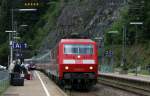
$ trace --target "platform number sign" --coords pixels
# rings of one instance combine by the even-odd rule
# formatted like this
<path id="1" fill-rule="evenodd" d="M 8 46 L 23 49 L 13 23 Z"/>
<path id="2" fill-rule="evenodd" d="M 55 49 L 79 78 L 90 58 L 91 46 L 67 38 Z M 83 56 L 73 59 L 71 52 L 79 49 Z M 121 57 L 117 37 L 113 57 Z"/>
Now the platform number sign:
<path id="1" fill-rule="evenodd" d="M 23 49 L 27 48 L 27 43 L 13 43 L 13 46 L 11 46 L 15 49 Z"/>
<path id="2" fill-rule="evenodd" d="M 113 53 L 113 51 L 111 50 L 109 50 L 105 52 L 105 56 L 112 57 Z"/>

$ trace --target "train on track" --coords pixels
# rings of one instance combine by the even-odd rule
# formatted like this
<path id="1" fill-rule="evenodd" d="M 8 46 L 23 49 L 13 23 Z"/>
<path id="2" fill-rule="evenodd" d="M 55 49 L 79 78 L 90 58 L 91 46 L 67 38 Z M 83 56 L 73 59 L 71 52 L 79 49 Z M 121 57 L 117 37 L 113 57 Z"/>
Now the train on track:
<path id="1" fill-rule="evenodd" d="M 56 81 L 59 85 L 64 86 L 69 86 L 75 88 L 90 88 L 94 85 L 96 84 L 98 76 L 98 55 L 96 42 L 95 42 L 90 39 L 61 39 L 59 43 L 54 48 L 50 50 L 45 54 L 34 59 L 35 62 L 36 60 L 37 67 L 38 69 L 42 69 L 50 78 Z"/>

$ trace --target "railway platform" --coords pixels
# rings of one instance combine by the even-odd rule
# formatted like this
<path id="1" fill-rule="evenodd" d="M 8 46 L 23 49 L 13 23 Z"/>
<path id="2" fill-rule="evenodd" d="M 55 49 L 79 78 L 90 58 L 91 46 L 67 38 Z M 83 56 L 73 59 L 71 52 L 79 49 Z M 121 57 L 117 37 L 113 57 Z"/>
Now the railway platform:
<path id="1" fill-rule="evenodd" d="M 99 75 L 103 75 L 116 77 L 121 78 L 133 80 L 138 81 L 139 81 L 143 82 L 141 81 L 145 82 L 149 82 L 150 84 L 150 75 L 140 75 L 140 74 L 136 76 L 134 74 L 128 73 L 130 74 L 126 74 L 112 73 L 100 73 L 99 71 Z"/>
<path id="2" fill-rule="evenodd" d="M 32 74 L 34 74 L 34 76 L 32 80 L 25 80 L 24 82 L 24 86 L 11 86 L 1 95 L 4 96 L 66 96 L 66 94 L 54 83 L 46 76 L 42 73 L 38 71 L 36 71 Z"/>
<path id="3" fill-rule="evenodd" d="M 102 84 L 107 85 L 118 88 L 129 91 L 130 92 L 132 92 L 140 95 L 141 96 L 150 96 L 150 76 L 146 75 L 140 75 L 136 76 L 133 74 L 125 74 L 109 73 L 99 73 L 99 78 L 98 82 Z"/>

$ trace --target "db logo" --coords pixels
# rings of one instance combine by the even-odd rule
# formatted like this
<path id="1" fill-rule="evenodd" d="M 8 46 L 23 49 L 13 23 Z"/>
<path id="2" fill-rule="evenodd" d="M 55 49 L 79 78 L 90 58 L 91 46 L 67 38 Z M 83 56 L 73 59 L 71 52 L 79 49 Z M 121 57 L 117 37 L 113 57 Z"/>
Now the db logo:
<path id="1" fill-rule="evenodd" d="M 75 63 L 78 64 L 82 64 L 83 63 L 82 60 L 75 60 Z"/>

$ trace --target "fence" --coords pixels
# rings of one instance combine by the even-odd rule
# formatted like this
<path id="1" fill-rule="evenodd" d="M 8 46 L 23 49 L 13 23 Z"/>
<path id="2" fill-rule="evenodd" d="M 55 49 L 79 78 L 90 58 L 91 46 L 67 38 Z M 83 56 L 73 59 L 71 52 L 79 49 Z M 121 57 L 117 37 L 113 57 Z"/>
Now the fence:
<path id="1" fill-rule="evenodd" d="M 9 75 L 8 71 L 4 70 L 6 71 L 0 71 L 0 96 L 1 96 L 2 93 L 8 88 L 9 84 Z"/>

